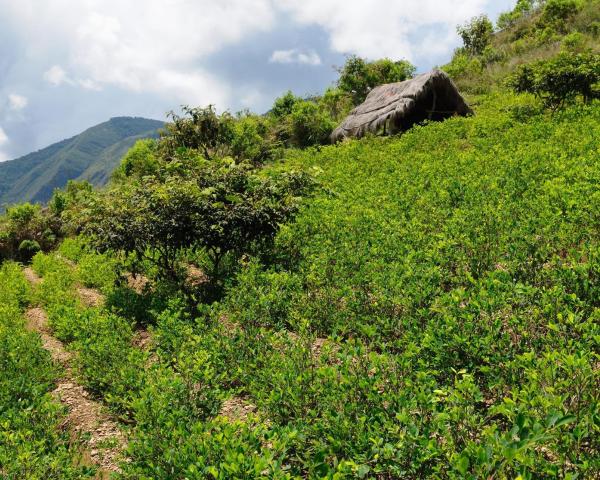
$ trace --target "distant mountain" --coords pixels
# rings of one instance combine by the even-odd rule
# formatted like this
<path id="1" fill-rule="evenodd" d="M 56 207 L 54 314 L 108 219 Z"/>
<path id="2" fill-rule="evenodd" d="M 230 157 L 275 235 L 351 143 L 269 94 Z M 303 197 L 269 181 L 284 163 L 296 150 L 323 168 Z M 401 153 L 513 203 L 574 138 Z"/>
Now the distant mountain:
<path id="1" fill-rule="evenodd" d="M 98 186 L 106 184 L 111 174 L 129 148 L 139 139 L 158 136 L 158 130 L 164 126 L 163 122 L 144 118 L 124 117 L 117 117 L 89 129 L 78 135 L 17 159 L 0 163 L 0 212 L 8 205 L 21 202 L 45 202 L 50 199 L 55 188 L 64 187 L 68 180 L 87 180 Z"/>

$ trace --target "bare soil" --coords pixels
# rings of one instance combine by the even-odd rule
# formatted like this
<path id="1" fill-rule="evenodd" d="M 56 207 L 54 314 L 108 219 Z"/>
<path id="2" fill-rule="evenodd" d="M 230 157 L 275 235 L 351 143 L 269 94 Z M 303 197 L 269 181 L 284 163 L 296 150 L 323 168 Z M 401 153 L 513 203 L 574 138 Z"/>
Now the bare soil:
<path id="1" fill-rule="evenodd" d="M 36 332 L 40 335 L 43 347 L 49 352 L 53 360 L 61 364 L 64 368 L 64 375 L 57 383 L 56 388 L 52 393 L 54 397 L 67 407 L 68 411 L 65 423 L 74 435 L 85 439 L 87 446 L 84 456 L 101 469 L 100 478 L 107 478 L 109 472 L 119 472 L 118 462 L 123 459 L 123 453 L 126 444 L 124 435 L 120 430 L 117 423 L 104 411 L 102 405 L 90 397 L 89 393 L 76 381 L 71 366 L 73 354 L 66 349 L 63 343 L 51 334 L 47 316 L 43 309 L 36 307 L 28 310 L 25 315 L 27 322 L 27 329 Z M 39 284 L 42 280 L 30 269 L 25 269 L 24 273 L 27 279 L 33 284 Z"/>
<path id="2" fill-rule="evenodd" d="M 31 267 L 27 267 L 23 269 L 23 273 L 26 279 L 32 284 L 39 284 L 42 280 L 33 270 Z"/>
<path id="3" fill-rule="evenodd" d="M 240 421 L 245 422 L 249 416 L 256 413 L 257 408 L 245 399 L 240 397 L 232 397 L 224 402 L 219 413 L 219 415 L 226 418 L 231 421 Z"/>
<path id="4" fill-rule="evenodd" d="M 134 275 L 131 273 L 127 273 L 126 277 L 128 286 L 138 294 L 140 295 L 144 293 L 147 287 L 150 283 L 149 279 L 145 276 L 141 274 Z"/>
<path id="5" fill-rule="evenodd" d="M 105 301 L 105 297 L 97 290 L 81 286 L 77 287 L 77 292 L 80 299 L 87 307 L 99 307 L 103 306 Z"/>

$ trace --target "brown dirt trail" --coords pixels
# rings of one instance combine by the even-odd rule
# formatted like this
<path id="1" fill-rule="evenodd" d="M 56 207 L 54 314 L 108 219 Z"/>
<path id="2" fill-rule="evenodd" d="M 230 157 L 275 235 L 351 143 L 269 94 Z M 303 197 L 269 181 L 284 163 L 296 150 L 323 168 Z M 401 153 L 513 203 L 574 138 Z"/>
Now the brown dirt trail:
<path id="1" fill-rule="evenodd" d="M 37 307 L 28 309 L 25 315 L 28 330 L 36 332 L 40 335 L 43 347 L 50 352 L 52 359 L 64 366 L 64 376 L 58 381 L 55 389 L 52 393 L 55 398 L 67 407 L 68 411 L 66 423 L 74 435 L 85 437 L 88 450 L 85 456 L 89 456 L 90 460 L 101 468 L 100 476 L 105 477 L 111 472 L 119 472 L 118 462 L 122 459 L 126 443 L 125 438 L 118 425 L 104 410 L 101 404 L 91 398 L 88 392 L 76 381 L 71 366 L 73 354 L 67 350 L 61 341 L 52 336 L 46 313 L 43 309 Z M 34 285 L 38 284 L 43 280 L 31 269 L 27 268 L 23 270 L 25 277 Z"/>

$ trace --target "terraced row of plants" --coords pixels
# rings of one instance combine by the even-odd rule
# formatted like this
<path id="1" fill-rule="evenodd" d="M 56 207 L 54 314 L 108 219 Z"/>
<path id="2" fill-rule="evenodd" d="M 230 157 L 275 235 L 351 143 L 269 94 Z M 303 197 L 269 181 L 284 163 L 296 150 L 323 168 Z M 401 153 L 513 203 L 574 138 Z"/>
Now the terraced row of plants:
<path id="1" fill-rule="evenodd" d="M 477 117 L 418 127 L 397 140 L 373 139 L 298 154 L 280 167 L 320 167 L 323 191 L 307 206 L 294 224 L 281 230 L 275 261 L 268 268 L 252 261 L 243 269 L 222 305 L 229 321 L 242 324 L 251 354 L 235 363 L 241 385 L 270 419 L 297 434 L 290 463 L 293 473 L 318 479 L 343 471 L 355 476 L 391 478 L 576 478 L 594 478 L 600 471 L 598 272 L 600 267 L 598 208 L 600 121 L 598 105 L 576 107 L 555 115 L 521 116 L 531 100 L 504 95 L 480 100 Z M 333 339 L 342 346 L 327 363 L 315 363 L 300 347 L 281 354 L 263 328 L 290 330 Z M 236 378 L 233 369 L 226 376 Z"/>
<path id="2" fill-rule="evenodd" d="M 144 294 L 137 294 L 118 280 L 128 263 L 88 251 L 83 239 L 65 241 L 57 253 L 35 256 L 32 267 L 44 278 L 34 296 L 45 305 L 54 334 L 75 352 L 80 381 L 119 417 L 129 436 L 128 459 L 122 466 L 122 478 L 555 478 L 594 478 L 600 471 L 599 353 L 600 185 L 600 110 L 597 104 L 575 106 L 555 115 L 540 114 L 531 98 L 503 95 L 480 98 L 476 117 L 417 127 L 400 138 L 353 141 L 342 145 L 294 153 L 270 170 L 301 169 L 319 171 L 320 188 L 293 223 L 282 228 L 268 257 L 242 259 L 220 302 L 190 308 L 189 298 L 155 284 Z M 79 284 L 100 289 L 107 299 L 104 306 L 90 309 L 81 304 L 76 291 Z M 135 346 L 136 330 L 148 326 L 153 339 L 150 350 Z"/>
<path id="3" fill-rule="evenodd" d="M 8 479 L 69 479 L 92 478 L 95 469 L 82 465 L 81 444 L 62 427 L 65 417 L 65 410 L 51 395 L 55 381 L 60 374 L 60 369 L 52 363 L 49 353 L 43 349 L 38 335 L 27 331 L 23 311 L 30 301 L 31 292 L 18 264 L 4 263 L 0 268 L 0 477 Z"/>
<path id="4" fill-rule="evenodd" d="M 115 313 L 123 295 L 129 300 L 138 294 L 114 285 L 117 263 L 104 256 L 82 252 L 77 242 L 66 241 L 57 254 L 38 254 L 33 260 L 33 268 L 43 279 L 36 293 L 48 314 L 53 333 L 76 353 L 76 365 L 81 383 L 108 406 L 122 421 L 130 439 L 122 474 L 127 478 L 178 478 L 182 475 L 191 478 L 231 478 L 236 475 L 254 479 L 270 470 L 282 472 L 272 453 L 256 451 L 266 442 L 266 430 L 260 431 L 258 420 L 249 425 L 218 415 L 222 402 L 233 394 L 226 379 L 216 373 L 211 366 L 217 359 L 209 357 L 207 351 L 195 350 L 190 355 L 176 354 L 167 347 L 175 341 L 183 342 L 187 328 L 171 332 L 170 325 L 183 314 L 176 304 L 161 311 L 153 334 L 156 340 L 156 351 L 140 349 L 133 344 L 134 330 L 142 325 Z M 106 296 L 107 307 L 89 308 L 81 304 L 76 292 L 77 283 L 101 289 Z M 75 266 L 67 264 L 64 258 L 78 262 Z M 183 317 L 189 327 L 189 318 Z M 137 299 L 144 306 L 144 299 Z"/>
<path id="5" fill-rule="evenodd" d="M 593 478 L 600 470 L 598 392 L 599 332 L 598 161 L 600 118 L 597 105 L 575 107 L 559 114 L 521 117 L 530 100 L 503 96 L 483 99 L 477 117 L 421 127 L 395 140 L 371 139 L 299 154 L 277 168 L 318 167 L 322 189 L 292 225 L 281 230 L 271 262 L 246 259 L 223 300 L 193 317 L 177 300 L 150 313 L 140 304 L 152 326 L 157 363 L 148 366 L 148 355 L 131 347 L 131 324 L 119 317 L 124 326 L 87 330 L 74 322 L 90 343 L 78 347 L 89 368 L 87 383 L 132 424 L 129 458 L 123 475 L 138 478 L 506 478 Z M 255 409 L 234 422 L 218 415 L 224 399 L 234 397 Z"/>

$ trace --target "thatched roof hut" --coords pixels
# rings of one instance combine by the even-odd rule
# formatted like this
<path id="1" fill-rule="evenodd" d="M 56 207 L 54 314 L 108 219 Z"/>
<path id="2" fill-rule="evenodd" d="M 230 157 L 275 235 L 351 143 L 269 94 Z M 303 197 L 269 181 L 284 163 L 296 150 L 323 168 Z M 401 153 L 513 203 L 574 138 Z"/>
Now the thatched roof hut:
<path id="1" fill-rule="evenodd" d="M 434 70 L 403 82 L 382 85 L 375 88 L 368 95 L 364 103 L 355 108 L 336 130 L 332 133 L 331 138 L 334 142 L 350 137 L 360 138 L 369 132 L 374 133 L 381 131 L 392 133 L 405 130 L 415 124 L 427 119 L 436 120 L 442 120 L 455 115 L 467 115 L 473 113 L 450 78 L 444 71 Z"/>

